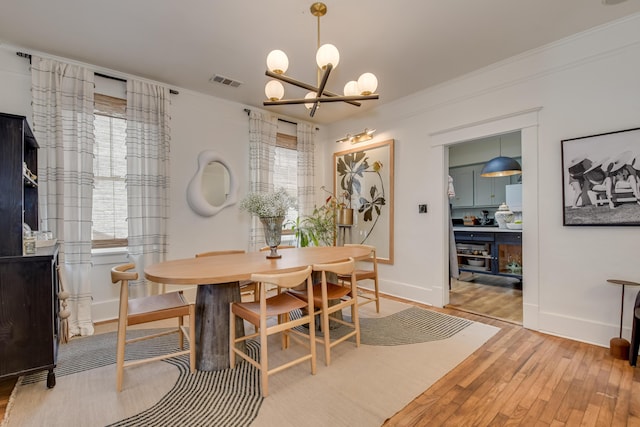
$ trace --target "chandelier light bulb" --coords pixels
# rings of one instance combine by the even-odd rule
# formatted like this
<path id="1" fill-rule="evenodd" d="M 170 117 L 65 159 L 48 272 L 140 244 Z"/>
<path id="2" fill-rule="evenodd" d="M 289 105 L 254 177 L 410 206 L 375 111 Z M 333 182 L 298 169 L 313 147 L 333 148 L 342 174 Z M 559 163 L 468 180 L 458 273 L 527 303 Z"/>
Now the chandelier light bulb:
<path id="1" fill-rule="evenodd" d="M 278 74 L 283 74 L 287 71 L 289 63 L 287 55 L 281 50 L 273 50 L 268 54 L 267 59 L 267 68 L 272 72 Z"/>
<path id="2" fill-rule="evenodd" d="M 306 94 L 304 98 L 307 99 L 316 98 L 316 92 L 311 91 Z M 305 103 L 304 105 L 308 110 L 312 109 L 312 108 L 314 104 L 312 103 Z M 319 109 L 319 104 L 318 107 Z"/>
<path id="3" fill-rule="evenodd" d="M 265 87 L 265 93 L 267 97 L 270 101 L 276 101 L 281 99 L 284 95 L 284 86 L 279 81 L 275 80 L 270 80 Z"/>
<path id="4" fill-rule="evenodd" d="M 348 82 L 347 83 L 344 87 L 344 88 L 343 92 L 345 96 L 356 96 L 360 95 L 360 92 L 358 87 L 358 83 L 354 80 Z"/>
<path id="5" fill-rule="evenodd" d="M 332 64 L 334 70 L 337 66 L 340 58 L 338 49 L 334 45 L 330 44 L 323 44 L 318 50 L 316 56 L 316 61 L 319 68 L 325 70 L 328 64 Z"/>
<path id="6" fill-rule="evenodd" d="M 370 95 L 376 92 L 378 83 L 377 79 L 375 75 L 371 73 L 363 73 L 358 79 L 357 84 L 361 95 Z"/>

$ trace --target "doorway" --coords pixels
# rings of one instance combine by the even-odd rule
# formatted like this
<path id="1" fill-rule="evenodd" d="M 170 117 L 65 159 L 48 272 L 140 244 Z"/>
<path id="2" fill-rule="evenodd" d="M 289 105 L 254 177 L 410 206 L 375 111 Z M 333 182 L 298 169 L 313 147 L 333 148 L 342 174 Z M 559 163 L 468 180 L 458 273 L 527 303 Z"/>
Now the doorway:
<path id="1" fill-rule="evenodd" d="M 521 198 L 522 174 L 499 177 L 483 177 L 481 173 L 486 163 L 491 159 L 501 156 L 508 157 L 521 163 L 521 136 L 519 131 L 461 142 L 448 147 L 450 187 L 449 192 L 450 210 L 454 232 L 449 249 L 451 253 L 451 276 L 449 284 L 449 306 L 458 309 L 522 325 L 523 314 L 522 295 L 522 236 L 521 231 L 523 215 Z M 505 203 L 510 206 L 509 229 L 498 227 L 496 213 Z"/>

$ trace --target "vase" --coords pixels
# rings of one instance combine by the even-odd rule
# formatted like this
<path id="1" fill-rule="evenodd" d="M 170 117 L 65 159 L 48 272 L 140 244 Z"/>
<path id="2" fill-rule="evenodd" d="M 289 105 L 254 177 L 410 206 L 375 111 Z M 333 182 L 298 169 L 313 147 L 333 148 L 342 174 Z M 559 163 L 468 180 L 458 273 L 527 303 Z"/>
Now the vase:
<path id="1" fill-rule="evenodd" d="M 261 217 L 260 219 L 263 225 L 266 245 L 270 248 L 270 253 L 265 257 L 269 259 L 274 258 L 279 258 L 282 256 L 277 253 L 277 249 L 281 242 L 282 225 L 285 217 Z"/>
<path id="2" fill-rule="evenodd" d="M 499 228 L 507 228 L 506 224 L 511 222 L 513 219 L 513 213 L 505 203 L 502 203 L 494 215 L 494 217 L 498 224 Z"/>
<path id="3" fill-rule="evenodd" d="M 353 209 L 351 208 L 340 208 L 339 210 L 338 208 L 337 223 L 339 225 L 353 225 Z"/>

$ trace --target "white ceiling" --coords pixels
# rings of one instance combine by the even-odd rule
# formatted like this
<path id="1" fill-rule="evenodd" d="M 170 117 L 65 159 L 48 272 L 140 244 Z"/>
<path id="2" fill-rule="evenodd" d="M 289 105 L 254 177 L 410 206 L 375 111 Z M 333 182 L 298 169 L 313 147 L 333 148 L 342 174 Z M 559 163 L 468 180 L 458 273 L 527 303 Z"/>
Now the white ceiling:
<path id="1" fill-rule="evenodd" d="M 42 52 L 153 80 L 261 108 L 264 98 L 266 56 L 272 49 L 282 49 L 289 55 L 290 66 L 287 75 L 310 84 L 316 82 L 315 55 L 317 39 L 316 18 L 309 13 L 310 0 L 190 0 L 186 1 L 166 0 L 3 0 L 0 15 L 0 43 L 17 47 L 28 53 Z M 319 123 L 329 123 L 411 94 L 512 56 L 582 31 L 640 11 L 640 0 L 628 0 L 617 5 L 603 5 L 601 0 L 325 0 L 329 12 L 321 20 L 321 42 L 337 45 L 341 55 L 340 64 L 330 77 L 326 89 L 340 94 L 345 83 L 368 70 L 378 76 L 380 101 L 364 101 L 360 108 L 340 103 L 323 104 L 312 120 L 302 105 L 267 107 L 274 112 Z M 208 82 L 215 73 L 242 82 L 241 87 L 235 88 Z M 301 98 L 306 91 L 285 84 L 285 98 Z"/>

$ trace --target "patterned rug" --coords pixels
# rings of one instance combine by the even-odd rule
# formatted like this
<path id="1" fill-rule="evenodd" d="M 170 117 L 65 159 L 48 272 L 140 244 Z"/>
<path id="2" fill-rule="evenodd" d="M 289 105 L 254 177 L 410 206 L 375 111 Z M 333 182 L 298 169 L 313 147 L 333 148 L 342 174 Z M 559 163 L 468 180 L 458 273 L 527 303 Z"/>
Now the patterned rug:
<path id="1" fill-rule="evenodd" d="M 170 376 L 168 389 L 161 398 L 146 408 L 129 416 L 108 420 L 99 412 L 105 408 L 91 409 L 97 404 L 89 402 L 83 405 L 83 396 L 73 396 L 65 409 L 69 414 L 50 416 L 60 404 L 51 398 L 64 383 L 67 376 L 75 381 L 90 372 L 102 369 L 108 377 L 115 378 L 115 355 L 116 333 L 108 333 L 72 340 L 60 348 L 56 374 L 59 383 L 55 388 L 46 390 L 43 383 L 46 379 L 46 371 L 22 378 L 13 393 L 4 427 L 32 425 L 57 425 L 55 420 L 67 419 L 66 425 L 154 426 L 219 426 L 288 425 L 281 419 L 276 419 L 279 405 L 278 391 L 285 388 L 277 381 L 287 381 L 287 372 L 296 371 L 291 380 L 304 390 L 320 387 L 315 393 L 324 394 L 325 380 L 331 389 L 339 381 L 331 377 L 333 368 L 341 379 L 345 376 L 340 369 L 351 369 L 348 364 L 353 363 L 366 369 L 369 351 L 382 356 L 383 347 L 398 346 L 397 355 L 414 353 L 412 349 L 421 350 L 424 343 L 446 342 L 467 332 L 477 338 L 464 353 L 453 358 L 456 363 L 437 375 L 444 374 L 496 332 L 495 328 L 433 311 L 410 307 L 384 317 L 361 318 L 361 346 L 358 350 L 352 344 L 344 343 L 332 350 L 332 365 L 326 368 L 321 354 L 322 347 L 318 346 L 318 375 L 309 375 L 307 363 L 270 377 L 270 396 L 263 400 L 260 391 L 259 372 L 247 362 L 241 362 L 232 370 L 190 373 L 186 356 L 160 361 L 157 366 L 170 365 L 171 374 L 140 374 Z M 128 346 L 126 358 L 130 360 L 163 352 L 176 347 L 176 336 L 166 336 L 156 340 L 146 341 Z M 126 404 L 123 394 L 115 394 L 115 382 L 109 379 L 97 389 L 106 395 L 101 401 L 105 404 L 115 404 L 117 409 Z M 426 369 L 430 361 L 422 359 L 434 351 L 428 349 L 423 355 L 418 354 L 414 370 Z M 358 421 L 334 420 L 332 425 L 368 425 L 368 421 L 358 417 Z M 383 421 L 404 405 L 385 409 L 374 419 Z M 410 358 L 406 360 L 391 360 L 394 356 L 387 355 L 389 367 L 409 362 Z M 259 355 L 259 344 L 249 340 L 248 350 Z M 424 391 L 430 384 L 420 382 L 417 391 Z M 403 383 L 399 375 L 390 377 L 389 381 Z M 369 388 L 362 380 L 358 380 L 358 387 Z M 28 405 L 19 403 L 24 399 L 32 399 Z M 343 332 L 339 329 L 331 331 L 332 336 Z M 145 381 L 140 386 L 141 393 L 145 393 Z M 128 369 L 125 373 L 125 389 L 127 385 Z M 20 413 L 28 406 L 32 412 Z M 323 418 L 319 425 L 323 425 L 329 419 Z M 482 331 L 468 331 L 475 327 Z M 281 390 L 281 396 L 286 396 L 287 392 Z M 342 349 L 334 356 L 334 351 Z"/>

